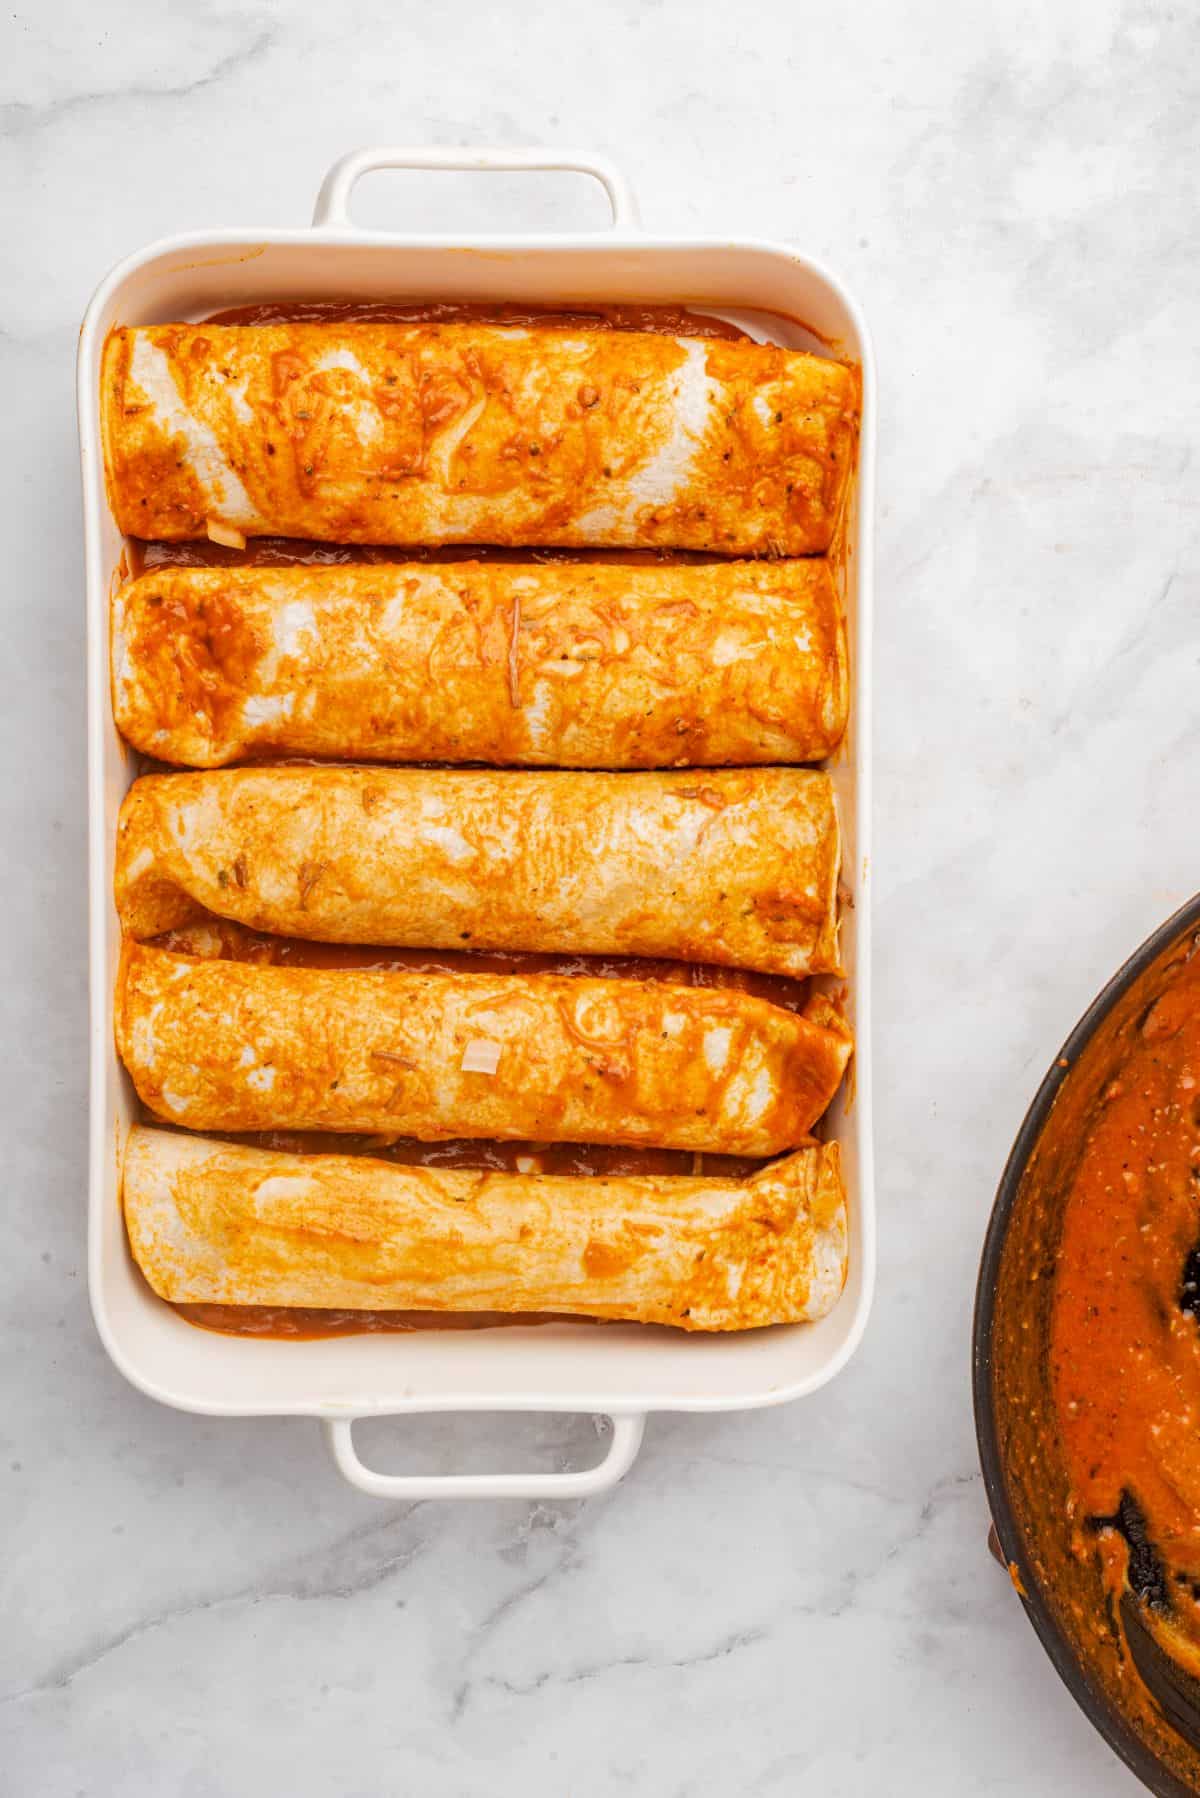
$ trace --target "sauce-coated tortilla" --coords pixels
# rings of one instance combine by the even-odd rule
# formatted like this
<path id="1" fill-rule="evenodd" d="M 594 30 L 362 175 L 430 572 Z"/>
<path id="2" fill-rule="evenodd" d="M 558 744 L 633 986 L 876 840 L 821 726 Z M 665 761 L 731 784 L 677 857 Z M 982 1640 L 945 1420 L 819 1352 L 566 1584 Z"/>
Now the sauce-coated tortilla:
<path id="1" fill-rule="evenodd" d="M 859 406 L 859 373 L 836 361 L 754 342 L 675 338 L 661 334 L 490 326 L 319 322 L 248 326 L 174 324 L 116 329 L 104 347 L 101 410 L 110 505 L 121 529 L 140 538 L 203 538 L 211 523 L 252 536 L 273 534 L 349 543 L 664 546 L 739 554 L 805 555 L 829 549 L 853 457 Z"/>
<path id="2" fill-rule="evenodd" d="M 124 1153 L 123 1204 L 132 1252 L 155 1292 L 178 1303 L 567 1313 L 721 1331 L 816 1319 L 832 1308 L 844 1285 L 847 1247 L 846 1206 L 836 1145 L 814 1144 L 742 1181 L 683 1177 L 584 1178 L 391 1167 L 363 1157 L 294 1155 L 210 1142 L 179 1133 L 134 1128 Z"/>
<path id="3" fill-rule="evenodd" d="M 123 804 L 118 829 L 115 898 L 125 931 L 143 940 L 214 914 L 275 934 L 346 943 L 662 956 L 800 977 L 838 969 L 837 895 L 839 839 L 831 782 L 820 770 L 772 768 L 660 773 L 524 772 L 282 766 L 148 776 L 134 783 Z"/>
<path id="4" fill-rule="evenodd" d="M 845 730 L 848 680 L 845 639 L 833 577 L 825 560 L 631 566 L 595 562 L 522 565 L 480 561 L 311 567 L 159 568 L 120 588 L 112 607 L 112 686 L 115 722 L 134 747 L 161 760 L 203 768 L 275 753 L 355 760 L 471 762 L 613 769 L 819 761 L 832 752 Z"/>
<path id="5" fill-rule="evenodd" d="M 398 971 L 275 967 L 190 957 L 127 943 L 119 981 L 116 1014 L 117 1045 L 142 1102 L 159 1118 L 194 1129 L 245 1132 L 278 1129 L 392 1133 L 424 1139 L 487 1138 L 645 1145 L 754 1156 L 775 1154 L 801 1143 L 836 1091 L 851 1051 L 850 1032 L 828 1000 L 815 998 L 805 1016 L 737 990 L 559 975 L 430 975 Z"/>

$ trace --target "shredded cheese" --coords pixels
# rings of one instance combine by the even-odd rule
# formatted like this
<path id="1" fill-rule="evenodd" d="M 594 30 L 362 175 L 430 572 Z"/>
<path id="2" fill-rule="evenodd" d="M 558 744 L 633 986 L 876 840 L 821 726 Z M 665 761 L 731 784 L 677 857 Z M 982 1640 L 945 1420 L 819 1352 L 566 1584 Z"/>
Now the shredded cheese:
<path id="1" fill-rule="evenodd" d="M 240 530 L 209 517 L 206 521 L 206 530 L 209 540 L 226 547 L 236 549 L 246 549 L 246 537 Z"/>
<path id="2" fill-rule="evenodd" d="M 483 1073 L 493 1077 L 497 1071 L 501 1052 L 501 1045 L 493 1041 L 476 1038 L 467 1043 L 462 1056 L 461 1067 L 463 1071 Z"/>
<path id="3" fill-rule="evenodd" d="M 519 644 L 521 620 L 520 592 L 514 594 L 510 617 L 510 636 L 508 658 L 508 670 L 510 703 L 514 709 L 519 709 L 521 705 L 519 670 Z"/>

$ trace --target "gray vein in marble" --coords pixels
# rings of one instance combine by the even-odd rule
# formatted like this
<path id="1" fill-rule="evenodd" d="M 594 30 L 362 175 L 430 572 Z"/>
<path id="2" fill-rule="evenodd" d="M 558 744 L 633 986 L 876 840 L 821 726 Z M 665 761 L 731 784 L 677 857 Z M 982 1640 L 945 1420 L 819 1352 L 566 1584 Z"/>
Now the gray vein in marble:
<path id="1" fill-rule="evenodd" d="M 376 1587 L 410 1566 L 426 1545 L 420 1540 L 391 1552 L 360 1556 L 359 1551 L 394 1539 L 420 1507 L 414 1505 L 367 1523 L 298 1561 L 231 1591 L 184 1598 L 129 1624 L 117 1633 L 70 1656 L 25 1688 L 0 1696 L 1 1707 L 67 1687 L 127 1645 L 147 1635 L 202 1613 L 264 1603 L 275 1598 L 305 1603 L 329 1599 L 343 1600 Z"/>
<path id="2" fill-rule="evenodd" d="M 1086 739 L 1091 721 L 1103 710 L 1110 716 L 1122 693 L 1128 693 L 1131 675 L 1136 665 L 1136 660 L 1148 643 L 1160 613 L 1179 577 L 1179 570 L 1173 567 L 1155 593 L 1134 616 L 1126 633 L 1103 662 L 1092 673 L 1085 687 L 1072 695 L 1070 705 L 1059 712 L 1049 725 L 1049 736 L 1067 741 Z M 1187 607 L 1188 618 L 1194 618 L 1194 604 Z"/>
<path id="3" fill-rule="evenodd" d="M 16 101 L 0 103 L 0 140 L 24 142 L 47 130 L 58 128 L 92 112 L 117 105 L 130 106 L 143 102 L 163 103 L 182 100 L 221 86 L 233 75 L 243 73 L 268 56 L 279 40 L 278 28 L 263 28 L 247 45 L 229 51 L 200 73 L 175 83 L 156 85 L 137 84 L 69 94 L 37 106 Z"/>
<path id="4" fill-rule="evenodd" d="M 729 1656 L 770 1640 L 771 1631 L 765 1627 L 742 1630 L 723 1638 L 710 1647 L 688 1655 L 660 1657 L 648 1654 L 618 1656 L 562 1670 L 547 1669 L 528 1682 L 519 1682 L 496 1675 L 487 1675 L 480 1683 L 503 1691 L 514 1697 L 525 1698 L 552 1684 L 571 1686 L 582 1684 L 614 1671 L 636 1668 L 652 1668 L 656 1670 L 681 1670 L 723 1660 Z M 456 1707 L 455 1718 L 460 1717 L 466 1709 L 471 1690 L 468 1686 Z"/>
<path id="5" fill-rule="evenodd" d="M 784 1621 L 812 1615 L 839 1620 L 855 1609 L 867 1589 L 924 1539 L 948 1507 L 979 1486 L 980 1475 L 973 1471 L 940 1479 L 925 1497 L 911 1526 L 896 1537 L 878 1562 L 867 1567 L 847 1566 L 837 1580 L 839 1595 L 831 1599 L 826 1592 L 814 1603 L 783 1603 L 767 1622 L 739 1627 L 716 1640 L 684 1653 L 646 1651 L 616 1655 L 582 1663 L 546 1666 L 523 1679 L 491 1671 L 463 1678 L 454 1692 L 449 1721 L 459 1725 L 482 1690 L 495 1689 L 524 1700 L 552 1686 L 575 1686 L 623 1669 L 668 1672 L 695 1668 L 773 1641 Z M 578 1565 L 570 1543 L 561 1556 L 539 1575 L 517 1589 L 476 1625 L 463 1658 L 466 1665 L 479 1658 L 496 1626 L 544 1588 L 559 1572 L 568 1572 Z M 902 1499 L 866 1489 L 869 1495 L 888 1504 L 904 1504 Z M 943 1613 L 947 1619 L 959 1619 L 964 1613 L 960 1605 L 947 1605 Z M 864 1490 L 850 1482 L 851 1490 Z"/>

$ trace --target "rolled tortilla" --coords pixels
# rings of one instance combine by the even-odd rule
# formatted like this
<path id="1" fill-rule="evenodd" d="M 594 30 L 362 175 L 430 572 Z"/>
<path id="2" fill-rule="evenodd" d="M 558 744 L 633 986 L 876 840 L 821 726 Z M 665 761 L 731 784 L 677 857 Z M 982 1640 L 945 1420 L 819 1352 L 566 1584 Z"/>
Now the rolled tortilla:
<path id="1" fill-rule="evenodd" d="M 796 977 L 837 969 L 838 830 L 831 785 L 824 772 L 779 768 L 678 773 L 484 772 L 291 766 L 147 776 L 131 786 L 119 818 L 115 884 L 118 910 L 127 933 L 145 940 L 213 913 L 273 934 L 344 943 L 657 956 L 746 967 Z"/>
<path id="2" fill-rule="evenodd" d="M 801 555 L 828 550 L 853 456 L 859 401 L 858 371 L 841 363 L 770 345 L 618 331 L 488 326 L 319 322 L 232 326 L 175 324 L 115 329 L 104 348 L 101 405 L 109 499 L 120 529 L 146 539 L 203 538 L 210 523 L 249 535 L 277 534 L 346 543 L 671 546 L 738 554 Z"/>
<path id="3" fill-rule="evenodd" d="M 471 762 L 615 769 L 817 761 L 830 754 L 846 729 L 847 669 L 844 633 L 832 575 L 823 559 L 693 566 L 584 563 L 528 566 L 480 562 L 309 567 L 159 568 L 120 589 L 112 608 L 113 705 L 118 728 L 137 749 L 166 761 L 205 768 L 268 753 L 365 760 Z"/>
<path id="4" fill-rule="evenodd" d="M 123 1203 L 132 1253 L 155 1292 L 171 1302 L 328 1308 L 560 1313 L 673 1325 L 687 1330 L 722 1331 L 817 1319 L 833 1306 L 844 1285 L 847 1256 L 846 1208 L 836 1144 L 814 1144 L 744 1180 L 660 1176 L 596 1178 L 470 1172 L 392 1166 L 355 1155 L 302 1156 L 220 1144 L 178 1133 L 134 1128 L 124 1158 Z"/>
<path id="5" fill-rule="evenodd" d="M 802 1142 L 836 1090 L 851 1050 L 849 1031 L 824 999 L 802 1016 L 737 990 L 559 975 L 428 975 L 399 971 L 328 970 L 205 960 L 129 943 L 123 959 L 116 1009 L 117 1046 L 142 1101 L 158 1117 L 193 1128 L 241 1132 L 286 1129 L 394 1133 L 419 1139 L 488 1138 L 657 1146 L 753 1156 L 772 1155 Z"/>

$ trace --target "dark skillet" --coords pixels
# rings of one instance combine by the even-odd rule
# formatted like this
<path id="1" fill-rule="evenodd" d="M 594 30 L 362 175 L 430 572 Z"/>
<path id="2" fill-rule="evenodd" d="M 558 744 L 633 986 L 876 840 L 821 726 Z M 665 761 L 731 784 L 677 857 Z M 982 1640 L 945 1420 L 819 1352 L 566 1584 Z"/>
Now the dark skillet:
<path id="1" fill-rule="evenodd" d="M 1200 1684 L 1168 1653 L 1145 1594 L 1128 1589 L 1115 1609 L 1105 1592 L 1097 1565 L 1071 1556 L 1066 1515 L 1067 1481 L 1056 1439 L 1047 1350 L 1053 1271 L 1065 1199 L 1094 1106 L 1120 1054 L 1122 1042 L 1169 979 L 1172 966 L 1200 932 L 1200 894 L 1174 915 L 1137 950 L 1088 1009 L 1050 1068 L 1021 1126 L 998 1190 L 982 1254 L 973 1330 L 973 1378 L 977 1437 L 984 1478 L 1001 1553 L 1041 1642 L 1070 1691 L 1103 1736 L 1142 1781 L 1162 1798 L 1187 1798 L 1200 1791 Z"/>

